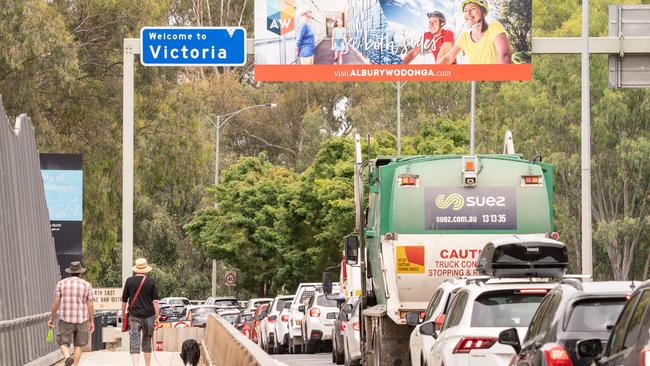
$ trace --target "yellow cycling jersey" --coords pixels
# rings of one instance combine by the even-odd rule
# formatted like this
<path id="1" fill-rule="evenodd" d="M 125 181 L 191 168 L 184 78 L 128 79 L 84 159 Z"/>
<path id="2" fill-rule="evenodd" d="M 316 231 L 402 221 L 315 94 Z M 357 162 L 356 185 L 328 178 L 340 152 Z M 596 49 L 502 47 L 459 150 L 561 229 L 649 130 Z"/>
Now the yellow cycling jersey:
<path id="1" fill-rule="evenodd" d="M 472 40 L 469 32 L 463 32 L 455 44 L 462 49 L 466 55 L 469 64 L 498 64 L 498 54 L 494 42 L 495 37 L 499 34 L 505 33 L 505 29 L 501 23 L 497 21 L 493 21 L 488 24 L 488 28 L 482 39 L 477 43 Z"/>

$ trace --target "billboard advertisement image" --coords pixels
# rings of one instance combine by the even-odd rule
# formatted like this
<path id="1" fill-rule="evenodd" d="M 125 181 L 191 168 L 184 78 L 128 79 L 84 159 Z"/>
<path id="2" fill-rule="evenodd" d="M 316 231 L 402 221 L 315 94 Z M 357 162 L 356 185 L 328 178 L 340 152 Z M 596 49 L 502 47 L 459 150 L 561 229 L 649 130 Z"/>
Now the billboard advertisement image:
<path id="1" fill-rule="evenodd" d="M 532 76 L 531 53 L 531 0 L 255 0 L 255 79 L 263 81 L 435 81 L 530 80 Z"/>

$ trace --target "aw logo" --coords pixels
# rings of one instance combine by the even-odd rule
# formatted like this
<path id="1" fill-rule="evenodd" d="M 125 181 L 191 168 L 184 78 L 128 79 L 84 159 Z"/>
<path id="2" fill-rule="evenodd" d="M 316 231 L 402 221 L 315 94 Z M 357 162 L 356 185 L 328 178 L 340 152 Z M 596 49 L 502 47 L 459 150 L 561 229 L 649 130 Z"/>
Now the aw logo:
<path id="1" fill-rule="evenodd" d="M 294 30 L 295 26 L 295 0 L 267 0 L 267 30 L 268 30 L 278 35 L 284 35 Z"/>
<path id="2" fill-rule="evenodd" d="M 437 196 L 435 200 L 436 206 L 440 209 L 446 209 L 450 207 L 455 211 L 457 211 L 463 208 L 465 204 L 465 201 L 463 196 L 457 193 L 454 193 L 449 195 L 441 195 Z"/>

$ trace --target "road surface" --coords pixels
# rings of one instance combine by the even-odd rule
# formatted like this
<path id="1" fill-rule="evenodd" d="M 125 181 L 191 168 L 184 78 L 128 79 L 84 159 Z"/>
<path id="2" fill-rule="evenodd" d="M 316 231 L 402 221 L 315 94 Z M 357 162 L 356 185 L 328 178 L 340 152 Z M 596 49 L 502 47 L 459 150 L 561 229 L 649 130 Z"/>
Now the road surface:
<path id="1" fill-rule="evenodd" d="M 332 355 L 330 351 L 326 353 L 321 353 L 309 355 L 310 354 L 304 354 L 294 355 L 290 354 L 278 355 L 272 355 L 273 358 L 286 364 L 290 366 L 302 366 L 306 365 L 311 366 L 329 366 L 333 365 L 331 361 L 332 361 Z"/>

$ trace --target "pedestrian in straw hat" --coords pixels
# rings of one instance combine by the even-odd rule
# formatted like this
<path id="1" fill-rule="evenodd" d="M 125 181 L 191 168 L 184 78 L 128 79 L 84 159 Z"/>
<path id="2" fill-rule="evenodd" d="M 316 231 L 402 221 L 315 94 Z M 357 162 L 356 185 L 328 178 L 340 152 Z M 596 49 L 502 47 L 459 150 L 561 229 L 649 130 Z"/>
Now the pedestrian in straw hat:
<path id="1" fill-rule="evenodd" d="M 88 344 L 90 334 L 95 330 L 93 321 L 94 315 L 94 295 L 92 287 L 88 282 L 80 278 L 80 275 L 86 271 L 79 261 L 72 261 L 65 271 L 71 276 L 58 282 L 56 286 L 51 314 L 48 320 L 48 327 L 53 328 L 55 317 L 58 313 L 58 324 L 57 341 L 65 359 L 64 366 L 78 365 L 81 357 L 82 348 Z M 74 353 L 70 355 L 70 348 L 74 344 Z"/>
<path id="2" fill-rule="evenodd" d="M 128 322 L 128 327 L 130 343 L 130 353 L 132 357 L 133 365 L 137 366 L 139 363 L 139 354 L 141 349 L 144 354 L 145 366 L 151 366 L 152 339 L 153 334 L 159 323 L 160 308 L 159 307 L 159 297 L 157 287 L 155 281 L 147 275 L 152 269 L 145 258 L 140 258 L 135 261 L 135 265 L 131 268 L 135 275 L 128 278 L 125 283 L 122 296 L 122 311 L 124 322 Z"/>

